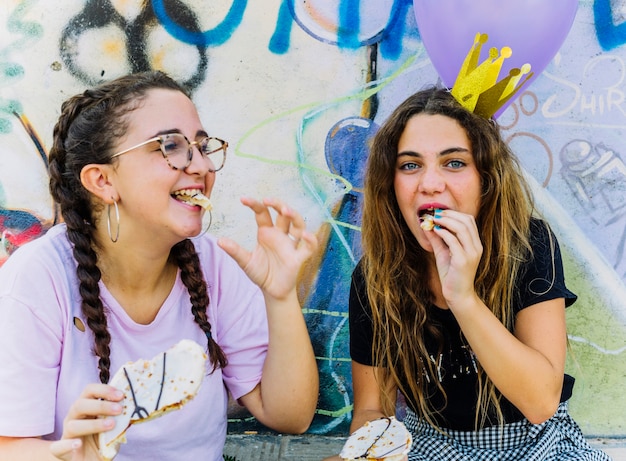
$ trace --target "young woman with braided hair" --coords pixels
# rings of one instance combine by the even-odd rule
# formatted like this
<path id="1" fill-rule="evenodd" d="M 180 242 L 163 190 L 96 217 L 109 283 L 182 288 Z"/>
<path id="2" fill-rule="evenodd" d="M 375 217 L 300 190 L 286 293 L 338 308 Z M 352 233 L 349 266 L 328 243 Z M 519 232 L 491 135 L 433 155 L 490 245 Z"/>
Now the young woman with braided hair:
<path id="1" fill-rule="evenodd" d="M 17 251 L 0 270 L 0 455 L 0 459 L 27 459 L 98 460 L 97 435 L 114 427 L 112 417 L 120 413 L 121 393 L 107 384 L 114 372 L 126 362 L 154 357 L 184 338 L 205 345 L 209 359 L 199 393 L 180 410 L 146 424 L 134 425 L 116 460 L 161 459 L 221 461 L 225 437 L 228 392 L 249 410 L 260 422 L 280 432 L 301 433 L 308 428 L 317 402 L 318 380 L 314 355 L 296 293 L 296 276 L 303 262 L 317 249 L 316 237 L 305 230 L 303 218 L 279 200 L 241 199 L 254 212 L 258 228 L 258 244 L 250 253 L 228 238 L 217 239 L 203 232 L 203 208 L 188 198 L 196 195 L 207 202 L 218 170 L 223 166 L 227 144 L 206 134 L 192 100 L 176 82 L 159 71 L 124 76 L 66 100 L 54 131 L 50 159 L 50 191 L 65 221 L 49 230 L 46 235 Z"/>
<path id="2" fill-rule="evenodd" d="M 409 97 L 394 110 L 373 138 L 365 177 L 362 225 L 363 257 L 353 272 L 349 308 L 354 407 L 351 429 L 355 430 L 373 419 L 395 415 L 398 392 L 407 403 L 404 424 L 413 436 L 408 461 L 576 460 L 607 461 L 609 456 L 589 446 L 567 409 L 574 379 L 564 373 L 567 341 L 565 309 L 577 299 L 566 287 L 558 242 L 544 219 L 534 210 L 532 194 L 513 153 L 501 137 L 497 123 L 467 110 L 444 88 L 428 88 Z M 432 218 L 434 227 L 424 223 Z"/>

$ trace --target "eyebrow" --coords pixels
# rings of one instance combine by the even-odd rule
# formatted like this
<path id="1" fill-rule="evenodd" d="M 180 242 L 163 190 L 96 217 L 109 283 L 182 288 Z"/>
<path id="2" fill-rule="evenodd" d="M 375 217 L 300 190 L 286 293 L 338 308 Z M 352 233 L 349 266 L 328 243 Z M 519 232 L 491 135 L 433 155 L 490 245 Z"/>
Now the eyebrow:
<path id="1" fill-rule="evenodd" d="M 470 153 L 469 149 L 462 147 L 451 147 L 440 151 L 436 156 L 441 157 L 448 155 L 458 153 Z M 423 156 L 419 152 L 409 151 L 401 151 L 403 152 L 398 152 L 397 157 L 404 156 L 408 156 L 421 158 Z"/>
<path id="2" fill-rule="evenodd" d="M 174 129 L 169 129 L 161 130 L 154 134 L 152 137 L 156 137 L 169 134 L 175 133 L 179 134 L 183 134 L 181 130 L 176 128 L 172 128 Z M 197 130 L 194 139 L 196 139 L 200 137 L 208 137 L 208 133 L 204 130 Z"/>

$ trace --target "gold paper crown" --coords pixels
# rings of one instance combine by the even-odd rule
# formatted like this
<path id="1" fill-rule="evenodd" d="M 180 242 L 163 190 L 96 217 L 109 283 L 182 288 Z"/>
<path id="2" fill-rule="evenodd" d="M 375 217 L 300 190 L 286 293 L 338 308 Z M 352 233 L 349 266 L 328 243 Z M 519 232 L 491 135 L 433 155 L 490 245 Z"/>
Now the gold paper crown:
<path id="1" fill-rule="evenodd" d="M 486 118 L 492 117 L 533 75 L 530 64 L 525 64 L 518 68 L 514 68 L 509 71 L 509 75 L 498 81 L 497 80 L 504 61 L 512 55 L 512 48 L 505 46 L 499 51 L 495 48 L 489 49 L 489 58 L 479 64 L 478 62 L 482 46 L 488 39 L 488 34 L 477 33 L 473 44 L 464 61 L 453 86 L 451 92 L 455 99 L 467 109 Z M 525 80 L 519 82 L 526 75 Z"/>

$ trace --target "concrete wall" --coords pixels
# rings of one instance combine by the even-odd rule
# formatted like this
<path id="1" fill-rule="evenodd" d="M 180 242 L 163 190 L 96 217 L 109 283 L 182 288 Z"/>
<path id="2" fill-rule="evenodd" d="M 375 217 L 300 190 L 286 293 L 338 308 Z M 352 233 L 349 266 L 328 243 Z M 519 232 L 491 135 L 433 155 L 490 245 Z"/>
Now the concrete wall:
<path id="1" fill-rule="evenodd" d="M 319 231 L 324 248 L 310 266 L 302 285 L 306 317 L 319 359 L 322 387 L 318 413 L 310 432 L 332 435 L 347 430 L 352 406 L 346 307 L 350 272 L 358 258 L 362 172 L 367 153 L 366 140 L 396 104 L 414 91 L 438 79 L 421 42 L 410 0 L 315 1 L 178 0 L 1 0 L 0 11 L 0 264 L 23 243 L 44 233 L 57 219 L 47 190 L 46 153 L 62 100 L 96 82 L 135 70 L 159 68 L 190 84 L 207 131 L 230 141 L 232 147 L 225 171 L 220 172 L 214 195 L 213 232 L 253 244 L 252 215 L 237 202 L 241 195 L 285 197 L 306 216 L 309 228 Z M 531 179 L 541 211 L 548 215 L 561 241 L 569 286 L 581 296 L 567 316 L 571 347 L 567 370 L 578 378 L 570 410 L 588 435 L 626 436 L 626 306 L 626 257 L 626 148 L 624 144 L 626 73 L 626 0 L 581 0 L 574 25 L 559 53 L 535 82 L 499 119 Z M 258 429 L 255 423 L 233 406 L 231 413 L 234 430 Z"/>

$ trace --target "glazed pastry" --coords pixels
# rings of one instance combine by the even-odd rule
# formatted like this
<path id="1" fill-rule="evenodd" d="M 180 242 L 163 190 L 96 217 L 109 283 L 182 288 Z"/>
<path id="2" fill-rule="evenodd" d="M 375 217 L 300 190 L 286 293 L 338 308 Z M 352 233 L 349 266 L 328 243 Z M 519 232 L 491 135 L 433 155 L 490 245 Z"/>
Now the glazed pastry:
<path id="1" fill-rule="evenodd" d="M 369 460 L 400 461 L 409 453 L 412 442 L 412 437 L 410 433 L 403 424 L 394 417 L 389 417 L 367 422 L 349 437 L 340 453 L 340 457 L 346 461 Z"/>
<path id="2" fill-rule="evenodd" d="M 182 340 L 174 346 L 150 360 L 141 359 L 134 362 L 129 362 L 122 366 L 113 377 L 109 384 L 124 392 L 124 397 L 120 403 L 123 407 L 122 413 L 114 417 L 116 425 L 112 430 L 100 433 L 98 438 L 100 454 L 104 461 L 110 461 L 117 455 L 121 444 L 126 442 L 126 432 L 133 424 L 146 422 L 180 408 L 195 396 L 205 375 L 207 355 L 200 345 L 190 340 Z"/>

